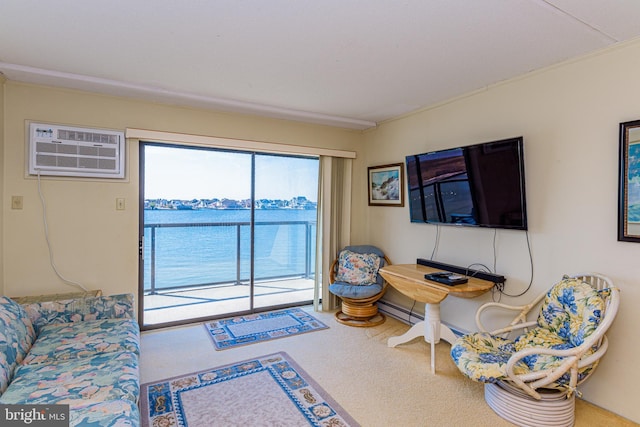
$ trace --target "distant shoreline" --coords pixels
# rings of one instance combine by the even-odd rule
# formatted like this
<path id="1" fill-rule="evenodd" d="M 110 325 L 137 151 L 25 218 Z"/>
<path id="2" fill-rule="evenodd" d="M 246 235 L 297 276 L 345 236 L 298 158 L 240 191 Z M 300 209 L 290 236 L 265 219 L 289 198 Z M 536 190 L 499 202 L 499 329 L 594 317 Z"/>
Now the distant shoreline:
<path id="1" fill-rule="evenodd" d="M 275 210 L 282 209 L 305 210 L 317 210 L 317 202 L 312 202 L 304 196 L 298 196 L 287 200 L 277 199 L 245 199 L 239 200 L 222 198 L 200 199 L 144 199 L 143 210 L 198 210 L 202 209 L 219 210 L 249 210 L 253 207 L 257 210 Z"/>

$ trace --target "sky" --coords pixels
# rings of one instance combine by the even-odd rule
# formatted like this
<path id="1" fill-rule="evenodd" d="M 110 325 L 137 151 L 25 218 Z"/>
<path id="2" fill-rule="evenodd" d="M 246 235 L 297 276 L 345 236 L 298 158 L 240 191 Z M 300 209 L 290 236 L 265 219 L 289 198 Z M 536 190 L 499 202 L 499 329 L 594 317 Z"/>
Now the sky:
<path id="1" fill-rule="evenodd" d="M 144 199 L 180 199 L 185 200 L 198 199 L 225 198 L 238 200 L 250 198 L 251 154 L 231 153 L 220 151 L 145 145 L 145 180 Z M 256 199 L 277 199 L 288 200 L 297 196 L 304 196 L 313 202 L 317 202 L 318 159 L 312 159 L 262 155 L 256 155 Z"/>

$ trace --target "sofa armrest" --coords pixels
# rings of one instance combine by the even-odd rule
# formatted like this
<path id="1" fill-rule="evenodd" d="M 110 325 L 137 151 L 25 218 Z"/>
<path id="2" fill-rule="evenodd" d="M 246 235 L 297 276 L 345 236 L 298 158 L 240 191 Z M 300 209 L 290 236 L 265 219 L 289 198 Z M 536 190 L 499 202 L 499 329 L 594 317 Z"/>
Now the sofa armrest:
<path id="1" fill-rule="evenodd" d="M 40 327 L 48 324 L 61 323 L 65 323 L 113 318 L 135 319 L 134 302 L 134 298 L 133 294 L 119 294 L 117 295 L 80 298 L 55 301 L 48 301 L 23 305 L 30 318 L 33 325 L 38 333 Z"/>

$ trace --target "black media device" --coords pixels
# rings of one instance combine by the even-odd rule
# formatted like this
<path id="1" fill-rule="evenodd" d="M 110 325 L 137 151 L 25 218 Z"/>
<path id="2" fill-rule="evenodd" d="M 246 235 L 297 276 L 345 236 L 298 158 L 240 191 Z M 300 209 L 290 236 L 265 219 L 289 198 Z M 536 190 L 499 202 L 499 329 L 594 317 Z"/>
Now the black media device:
<path id="1" fill-rule="evenodd" d="M 452 286 L 455 285 L 467 283 L 468 279 L 464 276 L 455 273 L 445 272 L 437 272 L 424 275 L 425 279 Z"/>
<path id="2" fill-rule="evenodd" d="M 514 138 L 406 156 L 407 180 L 411 221 L 423 223 L 527 230 L 527 217 L 525 195 L 524 154 L 523 137 Z"/>
<path id="3" fill-rule="evenodd" d="M 457 274 L 489 281 L 496 283 L 505 283 L 506 279 L 504 276 L 473 269 L 458 266 L 439 262 L 421 258 L 418 258 L 416 262 L 417 264 L 438 269 L 446 270 Z"/>

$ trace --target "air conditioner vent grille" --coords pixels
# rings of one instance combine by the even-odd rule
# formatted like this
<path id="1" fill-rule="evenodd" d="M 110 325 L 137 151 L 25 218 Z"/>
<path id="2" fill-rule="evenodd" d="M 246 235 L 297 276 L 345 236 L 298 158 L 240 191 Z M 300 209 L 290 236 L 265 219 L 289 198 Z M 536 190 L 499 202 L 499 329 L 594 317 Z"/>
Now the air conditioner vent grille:
<path id="1" fill-rule="evenodd" d="M 125 141 L 123 132 L 97 130 L 55 125 L 47 125 L 32 123 L 30 127 L 29 156 L 29 173 L 33 174 L 83 177 L 124 178 L 124 145 Z"/>
<path id="2" fill-rule="evenodd" d="M 71 141 L 84 142 L 98 143 L 103 144 L 118 144 L 119 140 L 118 135 L 85 131 L 77 131 L 66 129 L 58 129 L 57 135 L 59 139 Z"/>

